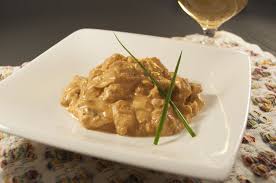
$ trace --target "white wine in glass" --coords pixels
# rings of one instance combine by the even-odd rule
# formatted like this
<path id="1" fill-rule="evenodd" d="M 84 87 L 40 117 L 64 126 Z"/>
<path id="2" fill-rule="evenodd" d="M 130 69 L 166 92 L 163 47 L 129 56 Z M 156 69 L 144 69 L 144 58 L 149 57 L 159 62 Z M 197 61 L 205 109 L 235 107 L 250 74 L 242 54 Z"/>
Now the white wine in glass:
<path id="1" fill-rule="evenodd" d="M 212 37 L 214 36 L 215 32 L 218 28 L 221 25 L 235 15 L 238 10 L 237 1 L 239 0 L 178 0 L 179 5 L 180 5 L 183 10 L 200 24 L 203 30 L 205 35 Z"/>

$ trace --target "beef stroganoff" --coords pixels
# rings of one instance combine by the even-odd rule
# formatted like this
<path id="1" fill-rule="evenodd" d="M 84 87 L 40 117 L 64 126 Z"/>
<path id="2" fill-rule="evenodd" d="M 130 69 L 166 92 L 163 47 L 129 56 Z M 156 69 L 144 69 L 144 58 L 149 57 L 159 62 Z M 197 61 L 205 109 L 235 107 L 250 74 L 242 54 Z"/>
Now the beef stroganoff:
<path id="1" fill-rule="evenodd" d="M 144 73 L 137 63 L 135 63 L 132 57 L 126 57 L 119 54 L 115 54 L 105 60 L 104 63 L 91 70 L 88 77 L 76 76 L 73 79 L 65 89 L 61 100 L 61 104 L 80 121 L 81 125 L 87 129 L 115 133 L 128 136 L 154 136 L 156 130 L 158 126 L 160 117 L 164 103 L 164 98 L 160 96 L 157 87 L 153 85 L 151 81 Z M 200 96 L 202 89 L 201 85 L 196 83 L 190 82 L 188 79 L 177 76 L 175 86 L 172 95 L 172 99 L 185 117 L 190 121 L 202 108 L 204 103 Z M 169 87 L 172 73 L 162 64 L 158 58 L 145 58 L 139 60 L 151 74 L 159 83 L 165 92 Z M 184 127 L 170 106 L 168 112 L 167 118 L 164 125 L 161 135 L 166 136 L 173 135 L 179 133 Z"/>

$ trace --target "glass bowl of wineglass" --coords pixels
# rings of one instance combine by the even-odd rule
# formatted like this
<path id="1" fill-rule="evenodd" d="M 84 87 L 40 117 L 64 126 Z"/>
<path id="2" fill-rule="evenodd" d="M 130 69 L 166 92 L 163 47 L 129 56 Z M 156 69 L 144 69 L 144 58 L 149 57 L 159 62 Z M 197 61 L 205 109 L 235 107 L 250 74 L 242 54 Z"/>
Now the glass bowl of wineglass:
<path id="1" fill-rule="evenodd" d="M 210 37 L 213 37 L 217 29 L 225 22 L 230 19 L 244 8 L 248 2 L 248 0 L 178 0 L 178 3 L 185 12 L 199 23 L 203 30 L 204 35 L 206 35 Z"/>

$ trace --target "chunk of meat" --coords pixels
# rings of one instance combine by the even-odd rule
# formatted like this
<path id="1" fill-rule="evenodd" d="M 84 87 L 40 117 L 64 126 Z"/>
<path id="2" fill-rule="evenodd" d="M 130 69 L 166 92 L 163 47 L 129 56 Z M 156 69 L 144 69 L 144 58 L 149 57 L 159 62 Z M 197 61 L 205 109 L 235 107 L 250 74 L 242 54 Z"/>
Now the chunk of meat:
<path id="1" fill-rule="evenodd" d="M 85 101 L 79 101 L 78 106 L 77 108 L 69 108 L 69 112 L 70 110 L 75 116 L 79 118 L 83 126 L 89 129 L 99 130 L 107 126 L 108 125 L 112 127 L 113 125 L 112 111 L 111 110 L 108 106 L 108 105 L 103 102 L 96 100 L 92 101 L 90 100 L 89 102 Z M 91 103 L 97 103 L 97 105 L 91 105 Z"/>
<path id="2" fill-rule="evenodd" d="M 135 96 L 133 99 L 132 106 L 135 112 L 136 120 L 137 118 L 138 123 L 145 123 L 151 119 L 151 111 L 153 110 L 153 106 L 151 105 L 150 101 L 147 96 Z"/>
<path id="3" fill-rule="evenodd" d="M 84 77 L 79 76 L 75 76 L 68 86 L 65 90 L 61 100 L 61 104 L 66 107 L 69 107 L 70 104 L 74 105 L 77 101 L 79 98 L 81 91 L 81 89 L 86 87 L 87 83 L 87 79 Z"/>
<path id="4" fill-rule="evenodd" d="M 131 95 L 128 95 L 129 91 L 127 91 L 133 89 L 127 85 L 115 84 L 108 85 L 110 86 L 104 88 L 104 91 L 102 95 L 102 99 L 107 102 L 112 103 L 118 101 L 118 100 L 129 99 L 131 98 Z"/>
<path id="5" fill-rule="evenodd" d="M 113 117 L 116 130 L 117 133 L 121 135 L 131 135 L 136 134 L 136 129 L 137 123 L 135 117 L 134 112 L 131 106 L 131 103 L 123 100 L 119 100 L 112 105 Z"/>

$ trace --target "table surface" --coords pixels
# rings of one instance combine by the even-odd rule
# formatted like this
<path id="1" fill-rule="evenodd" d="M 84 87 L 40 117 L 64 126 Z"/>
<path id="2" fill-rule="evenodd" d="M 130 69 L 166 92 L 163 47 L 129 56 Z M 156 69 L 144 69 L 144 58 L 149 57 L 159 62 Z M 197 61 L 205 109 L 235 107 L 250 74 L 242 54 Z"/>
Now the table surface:
<path id="1" fill-rule="evenodd" d="M 18 1 L 14 0 L 4 1 L 0 1 L 0 65 L 17 65 L 23 62 L 31 60 L 72 32 L 81 28 L 95 28 L 131 32 L 168 37 L 175 36 L 183 36 L 193 33 L 202 33 L 198 24 L 182 11 L 175 0 L 121 0 L 111 1 L 93 0 L 60 0 L 36 1 L 38 0 Z M 249 4 L 244 11 L 223 25 L 221 28 L 239 35 L 247 41 L 260 45 L 263 49 L 276 54 L 276 0 L 249 0 Z"/>

